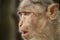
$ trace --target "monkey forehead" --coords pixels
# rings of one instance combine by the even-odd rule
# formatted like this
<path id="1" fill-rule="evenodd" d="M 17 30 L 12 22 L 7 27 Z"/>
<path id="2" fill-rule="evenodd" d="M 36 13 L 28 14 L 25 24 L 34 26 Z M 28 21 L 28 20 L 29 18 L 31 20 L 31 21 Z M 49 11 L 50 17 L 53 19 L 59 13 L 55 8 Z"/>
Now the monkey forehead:
<path id="1" fill-rule="evenodd" d="M 37 5 L 31 5 L 29 6 L 24 7 L 20 7 L 19 6 L 18 11 L 22 12 L 26 12 L 24 11 L 29 12 L 41 13 L 45 11 L 45 8 L 41 6 Z"/>
<path id="2" fill-rule="evenodd" d="M 19 11 L 22 12 L 33 12 L 33 10 L 29 8 L 19 8 Z"/>
<path id="3" fill-rule="evenodd" d="M 36 12 L 43 12 L 45 9 L 46 8 L 39 4 L 34 4 L 29 0 L 23 0 L 19 6 L 18 9 L 20 11 L 25 11 Z"/>

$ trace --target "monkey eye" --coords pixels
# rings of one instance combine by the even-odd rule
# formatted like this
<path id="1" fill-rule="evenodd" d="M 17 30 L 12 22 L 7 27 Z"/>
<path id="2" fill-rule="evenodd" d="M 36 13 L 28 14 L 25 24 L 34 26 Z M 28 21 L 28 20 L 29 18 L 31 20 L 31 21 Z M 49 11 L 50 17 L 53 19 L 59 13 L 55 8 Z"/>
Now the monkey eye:
<path id="1" fill-rule="evenodd" d="M 25 15 L 25 16 L 30 14 L 32 12 L 18 12 L 18 15 L 23 16 L 21 15 Z"/>
<path id="2" fill-rule="evenodd" d="M 17 16 L 22 16 L 22 13 L 20 12 L 16 13 L 19 15 Z"/>
<path id="3" fill-rule="evenodd" d="M 23 12 L 24 15 L 28 15 L 32 12 Z"/>

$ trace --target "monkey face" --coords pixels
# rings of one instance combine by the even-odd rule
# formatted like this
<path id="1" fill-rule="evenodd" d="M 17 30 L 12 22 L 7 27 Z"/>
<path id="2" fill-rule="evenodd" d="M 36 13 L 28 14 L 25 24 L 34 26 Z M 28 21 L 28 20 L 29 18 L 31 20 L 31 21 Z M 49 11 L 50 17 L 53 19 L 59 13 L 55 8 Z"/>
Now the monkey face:
<path id="1" fill-rule="evenodd" d="M 32 11 L 34 10 L 29 9 L 25 8 L 27 9 L 20 9 L 18 13 L 20 19 L 19 24 L 19 30 L 21 33 L 23 39 L 28 39 L 33 38 L 33 37 L 38 35 L 40 32 L 40 30 L 42 30 L 46 23 L 46 21 L 45 16 L 44 18 L 42 14 L 40 15 L 37 13 Z M 42 28 L 42 26 L 43 26 L 43 27 Z"/>

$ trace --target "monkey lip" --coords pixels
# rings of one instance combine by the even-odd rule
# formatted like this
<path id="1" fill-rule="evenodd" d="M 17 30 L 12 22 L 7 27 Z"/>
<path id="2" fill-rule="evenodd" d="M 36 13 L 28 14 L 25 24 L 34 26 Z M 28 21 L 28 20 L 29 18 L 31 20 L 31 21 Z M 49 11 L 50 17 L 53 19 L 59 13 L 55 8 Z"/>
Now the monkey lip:
<path id="1" fill-rule="evenodd" d="M 23 31 L 22 34 L 23 38 L 24 37 L 29 35 L 29 32 L 27 31 Z"/>

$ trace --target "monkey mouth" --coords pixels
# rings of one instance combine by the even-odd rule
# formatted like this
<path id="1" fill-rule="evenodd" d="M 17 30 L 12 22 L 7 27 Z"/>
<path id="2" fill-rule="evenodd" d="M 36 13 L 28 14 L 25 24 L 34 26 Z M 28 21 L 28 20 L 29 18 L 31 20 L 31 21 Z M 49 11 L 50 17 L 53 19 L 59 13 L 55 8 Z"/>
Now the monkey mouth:
<path id="1" fill-rule="evenodd" d="M 29 32 L 27 31 L 23 31 L 22 33 L 22 37 L 25 37 L 29 35 Z"/>

